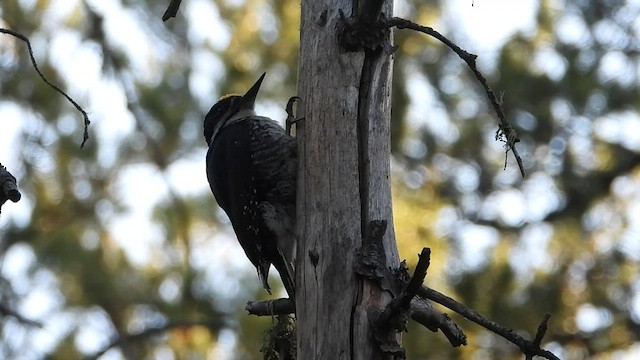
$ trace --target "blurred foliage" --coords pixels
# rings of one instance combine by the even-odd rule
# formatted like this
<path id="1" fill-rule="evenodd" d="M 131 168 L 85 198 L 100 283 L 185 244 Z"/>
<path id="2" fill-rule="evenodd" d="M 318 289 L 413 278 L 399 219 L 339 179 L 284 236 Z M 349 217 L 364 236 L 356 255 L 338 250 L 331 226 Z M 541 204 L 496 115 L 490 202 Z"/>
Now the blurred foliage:
<path id="1" fill-rule="evenodd" d="M 12 152 L 0 154 L 0 159 L 19 180 L 23 199 L 19 204 L 7 204 L 0 219 L 1 272 L 0 303 L 44 325 L 39 329 L 4 314 L 0 326 L 0 358 L 69 359 L 96 354 L 120 334 L 139 334 L 140 339 L 121 342 L 106 354 L 131 358 L 187 358 L 258 359 L 264 332 L 273 320 L 247 316 L 243 308 L 246 299 L 267 298 L 204 182 L 205 143 L 201 136 L 202 117 L 223 92 L 243 92 L 263 70 L 268 72 L 259 105 L 272 116 L 284 118 L 284 102 L 295 90 L 300 5 L 297 1 L 227 0 L 185 0 L 178 17 L 164 24 L 159 20 L 168 2 L 119 0 L 103 1 L 5 1 L 0 4 L 0 24 L 30 37 L 42 72 L 84 106 L 92 120 L 88 145 L 81 151 L 82 119 L 71 106 L 42 82 L 33 71 L 24 44 L 10 37 L 0 36 L 0 131 L 19 126 Z M 392 126 L 395 222 L 400 251 L 412 267 L 423 245 L 434 250 L 427 283 L 520 333 L 532 336 L 546 311 L 553 314 L 545 345 L 565 359 L 608 358 L 639 347 L 640 329 L 640 150 L 639 7 L 636 1 L 540 1 L 535 30 L 515 34 L 493 54 L 480 54 L 482 69 L 496 93 L 504 92 L 504 108 L 520 135 L 519 148 L 529 175 L 522 180 L 512 158 L 503 172 L 504 148 L 493 139 L 497 123 L 476 80 L 461 61 L 443 45 L 418 34 L 396 31 Z M 453 350 L 442 337 L 412 324 L 403 338 L 410 359 L 522 359 L 515 346 L 452 314 L 468 335 L 469 346 Z M 405 17 L 441 29 L 456 42 L 463 39 L 454 19 L 444 15 L 442 2 L 400 1 Z M 145 329 L 177 324 L 157 334 L 145 334 Z M 186 172 L 194 162 L 203 170 Z M 473 53 L 473 44 L 459 44 Z"/>

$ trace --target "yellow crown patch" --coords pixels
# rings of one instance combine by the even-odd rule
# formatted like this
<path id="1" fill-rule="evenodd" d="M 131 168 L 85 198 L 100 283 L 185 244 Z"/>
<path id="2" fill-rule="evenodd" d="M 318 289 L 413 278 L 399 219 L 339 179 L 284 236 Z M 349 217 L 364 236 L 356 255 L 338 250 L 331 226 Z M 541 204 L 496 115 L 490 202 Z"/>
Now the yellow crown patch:
<path id="1" fill-rule="evenodd" d="M 242 96 L 241 94 L 231 93 L 232 94 L 227 94 L 222 96 L 217 100 L 220 101 L 221 101 L 230 97 L 237 96 Z"/>

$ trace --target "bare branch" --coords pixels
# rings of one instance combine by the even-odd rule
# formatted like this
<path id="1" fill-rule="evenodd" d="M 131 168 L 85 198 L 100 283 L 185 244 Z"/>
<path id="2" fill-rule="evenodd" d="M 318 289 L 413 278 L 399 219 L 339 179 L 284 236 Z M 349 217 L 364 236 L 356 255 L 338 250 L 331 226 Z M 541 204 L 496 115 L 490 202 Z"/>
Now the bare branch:
<path id="1" fill-rule="evenodd" d="M 270 300 L 264 301 L 249 301 L 245 308 L 250 315 L 265 316 L 282 315 L 295 313 L 295 301 L 289 298 L 281 298 L 279 299 Z"/>
<path id="2" fill-rule="evenodd" d="M 542 321 L 539 326 L 534 340 L 531 345 L 531 352 L 525 353 L 527 360 L 531 359 L 532 360 L 535 355 L 535 350 L 540 348 L 541 343 L 544 336 L 548 328 L 548 321 L 550 320 L 551 314 L 547 313 Z"/>
<path id="3" fill-rule="evenodd" d="M 401 345 L 397 336 L 398 332 L 406 331 L 410 313 L 411 300 L 415 297 L 416 293 L 420 288 L 426 275 L 430 262 L 430 249 L 424 248 L 419 256 L 419 261 L 413 276 L 399 295 L 392 299 L 386 306 L 383 311 L 373 317 L 375 319 L 373 323 L 374 336 L 380 344 L 381 348 L 384 352 L 401 358 L 405 358 L 405 352 Z M 371 311 L 372 315 L 377 312 Z"/>
<path id="4" fill-rule="evenodd" d="M 534 355 L 543 357 L 550 360 L 559 360 L 559 358 L 548 350 L 541 349 L 538 342 L 536 347 L 537 338 L 540 337 L 540 342 L 546 330 L 546 325 L 550 316 L 548 313 L 539 328 L 535 341 L 528 340 L 519 335 L 514 331 L 486 318 L 475 311 L 457 302 L 453 299 L 433 289 L 423 286 L 418 293 L 419 296 L 429 299 L 446 307 L 456 312 L 471 321 L 482 326 L 487 329 L 504 338 L 519 347 L 525 355 Z"/>
<path id="5" fill-rule="evenodd" d="M 447 314 L 442 312 L 433 306 L 431 302 L 418 296 L 411 301 L 411 318 L 431 331 L 436 332 L 439 330 L 443 333 L 453 347 L 456 347 L 467 344 L 467 338 L 462 330 Z"/>
<path id="6" fill-rule="evenodd" d="M 166 21 L 171 18 L 175 18 L 179 9 L 182 0 L 171 0 L 171 1 L 168 7 L 162 17 L 162 21 Z"/>
<path id="7" fill-rule="evenodd" d="M 432 28 L 414 23 L 405 19 L 395 17 L 387 20 L 388 27 L 396 27 L 399 29 L 408 29 L 420 32 L 431 36 L 439 40 L 453 50 L 459 57 L 465 61 L 485 90 L 488 98 L 500 121 L 498 130 L 496 133 L 496 139 L 503 139 L 507 152 L 511 149 L 518 164 L 522 177 L 526 176 L 522 160 L 516 149 L 515 144 L 520 141 L 515 131 L 506 117 L 500 101 L 497 98 L 495 94 L 488 84 L 487 81 L 477 68 L 476 63 L 477 55 L 469 53 L 458 46 L 450 40 Z"/>
<path id="8" fill-rule="evenodd" d="M 81 149 L 85 144 L 88 139 L 89 139 L 88 128 L 90 121 L 87 114 L 81 106 L 77 104 L 74 100 L 61 89 L 59 87 L 52 83 L 43 75 L 38 66 L 34 56 L 30 41 L 27 37 L 17 32 L 8 29 L 0 28 L 0 33 L 3 33 L 11 35 L 25 42 L 26 43 L 31 61 L 34 68 L 38 74 L 46 84 L 65 97 L 78 111 L 82 113 L 84 120 L 84 127 L 83 140 L 81 144 Z"/>
<path id="9" fill-rule="evenodd" d="M 419 256 L 419 260 L 413 276 L 401 294 L 388 303 L 384 311 L 380 315 L 378 319 L 379 324 L 386 327 L 393 317 L 399 314 L 400 312 L 408 310 L 410 307 L 411 301 L 415 296 L 423 283 L 427 273 L 428 268 L 430 264 L 430 248 L 424 248 Z M 402 331 L 407 329 L 405 328 L 396 328 L 396 330 Z"/>

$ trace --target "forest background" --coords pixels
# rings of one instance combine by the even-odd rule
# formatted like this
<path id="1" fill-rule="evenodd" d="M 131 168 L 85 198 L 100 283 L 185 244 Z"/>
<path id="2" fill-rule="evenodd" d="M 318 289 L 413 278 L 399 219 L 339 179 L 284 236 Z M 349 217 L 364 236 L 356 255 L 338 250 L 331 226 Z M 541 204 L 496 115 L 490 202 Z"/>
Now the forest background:
<path id="1" fill-rule="evenodd" d="M 160 20 L 168 2 L 113 0 L 8 0 L 0 3 L 0 26 L 29 36 L 41 71 L 87 110 L 91 119 L 90 139 L 82 150 L 82 116 L 35 74 L 23 42 L 5 34 L 0 36 L 0 161 L 18 178 L 23 200 L 5 205 L 0 220 L 0 304 L 20 317 L 4 312 L 0 320 L 0 359 L 68 359 L 104 353 L 102 359 L 139 358 L 259 359 L 263 333 L 272 319 L 249 317 L 244 310 L 246 300 L 267 298 L 224 216 L 209 191 L 204 168 L 206 145 L 202 135 L 203 116 L 222 93 L 245 91 L 264 70 L 267 74 L 256 109 L 261 114 L 284 120 L 284 102 L 295 93 L 300 6 L 298 1 L 228 0 L 185 0 L 178 17 L 165 23 Z M 502 98 L 504 108 L 521 138 L 518 148 L 528 174 L 523 180 L 511 155 L 504 171 L 504 144 L 493 140 L 498 125 L 481 88 L 463 62 L 445 46 L 423 35 L 395 32 L 392 120 L 394 216 L 400 254 L 412 269 L 422 246 L 434 251 L 426 283 L 503 324 L 531 336 L 546 312 L 553 314 L 544 346 L 564 359 L 636 359 L 640 351 L 640 1 L 482 0 L 429 1 L 395 0 L 395 14 L 437 29 L 468 51 L 478 55 L 479 68 Z M 515 346 L 452 314 L 468 335 L 469 346 L 452 349 L 441 334 L 413 326 L 402 338 L 410 359 L 521 359 Z M 125 337 L 156 328 L 167 329 L 147 338 Z"/>

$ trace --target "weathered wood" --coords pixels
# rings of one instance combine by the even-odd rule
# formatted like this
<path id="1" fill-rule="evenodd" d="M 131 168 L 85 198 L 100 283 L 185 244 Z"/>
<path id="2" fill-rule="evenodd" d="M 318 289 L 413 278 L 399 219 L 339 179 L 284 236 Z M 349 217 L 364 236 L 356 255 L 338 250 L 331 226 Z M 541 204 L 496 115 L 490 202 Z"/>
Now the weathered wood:
<path id="1" fill-rule="evenodd" d="M 361 76 L 359 110 L 361 160 L 360 165 L 362 213 L 362 229 L 371 221 L 380 219 L 388 221 L 387 230 L 383 238 L 383 243 L 387 267 L 395 268 L 399 267 L 399 257 L 394 233 L 390 180 L 390 159 L 391 147 L 390 143 L 391 91 L 392 58 L 383 47 L 373 51 L 367 51 Z M 354 328 L 354 348 L 360 349 L 354 353 L 354 359 L 368 360 L 390 358 L 380 352 L 378 345 L 373 340 L 372 313 L 369 309 L 382 309 L 391 299 L 391 294 L 380 289 L 378 285 L 368 280 L 360 279 L 359 294 L 354 311 L 354 317 L 356 324 Z M 359 1 L 358 14 L 365 21 L 371 21 L 371 13 L 367 7 L 376 5 L 365 1 Z M 383 14 L 392 14 L 393 1 L 384 1 L 381 9 Z"/>
<path id="2" fill-rule="evenodd" d="M 356 296 L 356 277 L 353 270 L 354 248 L 361 242 L 357 139 L 357 115 L 358 87 L 363 58 L 362 53 L 346 53 L 339 48 L 336 39 L 336 27 L 339 20 L 339 8 L 350 14 L 350 0 L 303 0 L 302 4 L 300 60 L 299 67 L 298 94 L 303 100 L 303 115 L 305 119 L 297 128 L 299 143 L 299 174 L 297 204 L 299 246 L 296 265 L 297 283 L 296 310 L 298 359 L 351 359 L 352 311 Z"/>
<path id="3" fill-rule="evenodd" d="M 352 0 L 302 0 L 301 39 L 298 85 L 298 95 L 303 99 L 302 114 L 306 119 L 298 125 L 297 134 L 299 141 L 299 175 L 297 203 L 298 235 L 296 312 L 298 341 L 298 359 L 370 359 L 381 358 L 373 340 L 367 310 L 369 306 L 381 306 L 388 302 L 388 296 L 374 285 L 358 278 L 354 271 L 355 250 L 362 245 L 362 230 L 369 220 L 382 219 L 389 221 L 389 228 L 384 239 L 388 265 L 397 267 L 399 262 L 392 223 L 389 158 L 390 150 L 389 134 L 391 57 L 383 51 L 368 56 L 366 70 L 364 51 L 348 52 L 340 48 L 337 39 L 337 30 L 340 20 L 339 9 L 348 17 L 352 12 Z M 385 1 L 383 7 L 384 14 L 391 14 L 392 1 Z M 367 6 L 365 0 L 360 6 Z"/>

